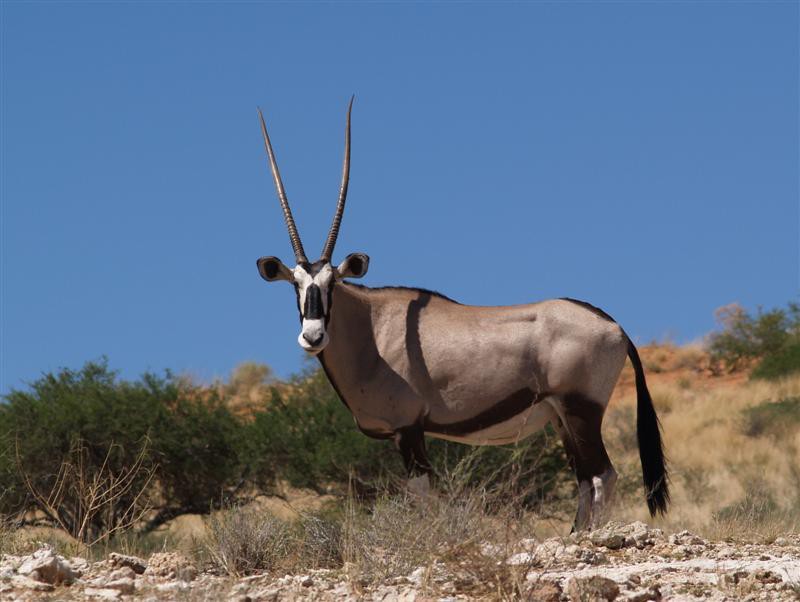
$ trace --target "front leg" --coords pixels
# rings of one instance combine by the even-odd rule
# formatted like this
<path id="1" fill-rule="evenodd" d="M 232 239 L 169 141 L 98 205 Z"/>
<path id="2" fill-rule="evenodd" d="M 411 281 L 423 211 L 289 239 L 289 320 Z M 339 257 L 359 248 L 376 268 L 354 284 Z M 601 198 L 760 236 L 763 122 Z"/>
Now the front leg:
<path id="1" fill-rule="evenodd" d="M 395 441 L 402 456 L 407 473 L 409 477 L 433 475 L 433 471 L 427 456 L 425 447 L 424 430 L 420 424 L 416 423 L 409 426 L 400 428 L 395 431 Z"/>

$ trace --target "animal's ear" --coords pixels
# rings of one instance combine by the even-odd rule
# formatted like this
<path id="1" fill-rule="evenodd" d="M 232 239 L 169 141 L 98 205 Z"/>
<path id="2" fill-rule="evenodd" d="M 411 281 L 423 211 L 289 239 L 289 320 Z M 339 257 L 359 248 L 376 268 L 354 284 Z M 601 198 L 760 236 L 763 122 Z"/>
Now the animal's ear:
<path id="1" fill-rule="evenodd" d="M 337 268 L 338 275 L 342 278 L 359 278 L 365 275 L 367 272 L 369 264 L 369 257 L 363 253 L 352 253 L 346 257 L 342 263 Z"/>
<path id="2" fill-rule="evenodd" d="M 270 256 L 268 257 L 262 257 L 257 260 L 258 271 L 262 278 L 268 281 L 285 280 L 293 283 L 294 279 L 292 272 L 276 257 Z"/>

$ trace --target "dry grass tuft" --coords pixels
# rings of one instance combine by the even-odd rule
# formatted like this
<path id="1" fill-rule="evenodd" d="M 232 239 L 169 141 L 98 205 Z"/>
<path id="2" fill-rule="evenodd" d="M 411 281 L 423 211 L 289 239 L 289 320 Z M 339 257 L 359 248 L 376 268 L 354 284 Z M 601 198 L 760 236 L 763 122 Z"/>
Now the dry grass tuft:
<path id="1" fill-rule="evenodd" d="M 291 551 L 293 543 L 289 524 L 269 514 L 250 507 L 235 507 L 210 515 L 207 521 L 207 533 L 200 543 L 201 549 L 216 568 L 233 576 L 245 575 L 258 570 L 270 570 L 280 565 Z"/>
<path id="2" fill-rule="evenodd" d="M 678 379 L 652 382 L 651 392 L 663 426 L 667 455 L 670 463 L 673 504 L 667 518 L 660 526 L 667 529 L 692 529 L 711 538 L 730 538 L 769 541 L 780 533 L 797 531 L 800 527 L 800 405 L 800 376 L 791 376 L 778 381 L 723 381 L 702 377 L 686 388 Z M 624 521 L 648 519 L 640 486 L 641 473 L 635 441 L 635 395 L 631 393 L 610 404 L 604 426 L 604 438 L 621 477 L 619 483 L 615 517 Z"/>
<path id="3" fill-rule="evenodd" d="M 202 554 L 217 570 L 236 576 L 263 570 L 297 573 L 320 568 L 343 570 L 356 592 L 367 586 L 411 576 L 428 591 L 435 592 L 446 567 L 449 581 L 456 575 L 460 590 L 501 599 L 512 599 L 523 591 L 525 576 L 532 567 L 524 563 L 514 565 L 500 561 L 519 551 L 521 540 L 532 540 L 549 528 L 549 532 L 563 529 L 563 525 L 554 526 L 532 513 L 523 511 L 518 497 L 526 495 L 509 483 L 498 488 L 468 486 L 465 482 L 470 473 L 457 470 L 453 474 L 445 475 L 436 483 L 436 493 L 420 496 L 407 490 L 387 487 L 384 493 L 367 501 L 358 499 L 352 489 L 340 507 L 312 514 L 302 514 L 293 521 L 280 520 L 255 507 L 234 507 L 215 514 L 206 521 L 208 534 L 199 542 Z"/>
<path id="4" fill-rule="evenodd" d="M 351 499 L 348 503 L 345 521 L 344 554 L 348 576 L 355 585 L 376 584 L 411 575 L 433 594 L 436 590 L 439 576 L 445 567 L 451 580 L 454 574 L 460 590 L 476 596 L 487 595 L 497 599 L 512 599 L 519 596 L 525 585 L 524 578 L 532 566 L 524 563 L 514 565 L 500 561 L 519 551 L 520 541 L 534 539 L 552 525 L 533 513 L 523 511 L 519 499 L 523 495 L 511 483 L 493 488 L 485 486 L 466 486 L 465 481 L 467 474 L 456 470 L 453 474 L 445 475 L 436 483 L 436 493 L 421 497 L 408 492 L 382 496 L 371 506 L 361 506 Z"/>

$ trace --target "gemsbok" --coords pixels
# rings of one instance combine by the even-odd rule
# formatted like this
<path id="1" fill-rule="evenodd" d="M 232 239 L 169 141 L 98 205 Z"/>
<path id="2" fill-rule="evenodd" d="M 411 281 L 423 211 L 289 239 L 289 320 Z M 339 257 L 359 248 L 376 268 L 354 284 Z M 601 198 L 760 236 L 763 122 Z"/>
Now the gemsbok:
<path id="1" fill-rule="evenodd" d="M 668 480 L 659 424 L 636 347 L 624 331 L 608 314 L 586 302 L 565 298 L 523 305 L 491 307 L 463 305 L 431 290 L 403 287 L 370 288 L 345 281 L 366 275 L 370 259 L 365 253 L 352 253 L 333 266 L 332 257 L 345 206 L 349 182 L 352 98 L 347 110 L 343 172 L 336 211 L 319 260 L 312 262 L 307 258 L 291 212 L 262 113 L 258 111 L 265 148 L 297 264 L 292 269 L 273 256 L 258 258 L 256 267 L 266 281 L 286 280 L 294 286 L 301 325 L 299 345 L 318 359 L 336 392 L 351 412 L 359 429 L 370 437 L 395 440 L 409 475 L 426 477 L 432 471 L 425 449 L 425 435 L 475 445 L 501 445 L 515 442 L 551 424 L 559 434 L 578 480 L 579 499 L 574 529 L 592 528 L 600 521 L 613 493 L 617 476 L 600 435 L 603 416 L 627 355 L 633 364 L 637 393 L 637 435 L 646 501 L 651 515 L 666 512 L 669 501 Z"/>

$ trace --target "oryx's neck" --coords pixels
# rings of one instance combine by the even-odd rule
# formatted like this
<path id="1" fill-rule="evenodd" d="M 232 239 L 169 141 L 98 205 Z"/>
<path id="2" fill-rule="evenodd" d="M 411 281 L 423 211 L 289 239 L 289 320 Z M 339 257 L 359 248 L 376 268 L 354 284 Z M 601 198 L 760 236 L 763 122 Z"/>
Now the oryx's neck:
<path id="1" fill-rule="evenodd" d="M 377 296 L 373 290 L 366 287 L 357 287 L 341 281 L 333 288 L 330 318 L 327 328 L 332 340 L 326 349 L 325 356 L 332 360 L 337 357 L 347 358 L 351 353 L 357 353 L 372 337 L 372 313 L 374 305 L 378 302 Z"/>
<path id="2" fill-rule="evenodd" d="M 333 290 L 330 318 L 327 328 L 330 336 L 330 344 L 317 357 L 340 396 L 344 401 L 344 392 L 340 389 L 356 381 L 366 365 L 371 365 L 371 355 L 377 356 L 373 341 L 372 313 L 374 304 L 378 302 L 374 291 L 366 287 L 357 287 L 344 283 L 338 283 Z"/>

